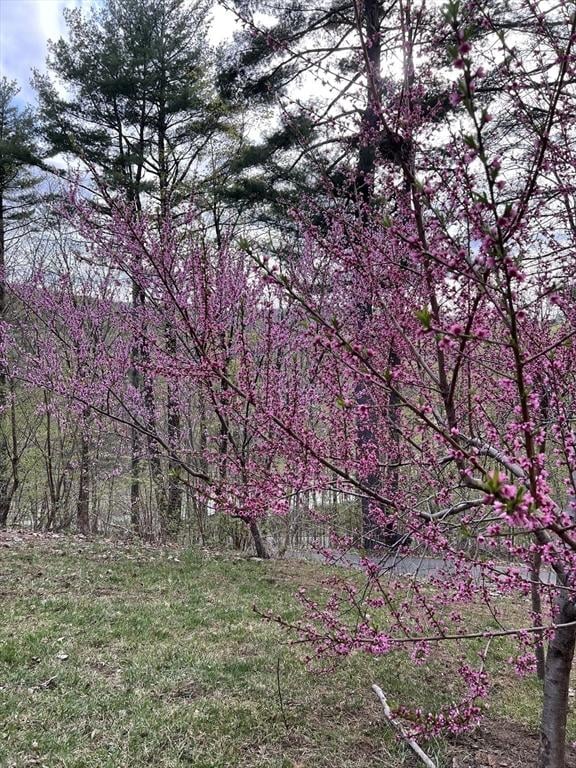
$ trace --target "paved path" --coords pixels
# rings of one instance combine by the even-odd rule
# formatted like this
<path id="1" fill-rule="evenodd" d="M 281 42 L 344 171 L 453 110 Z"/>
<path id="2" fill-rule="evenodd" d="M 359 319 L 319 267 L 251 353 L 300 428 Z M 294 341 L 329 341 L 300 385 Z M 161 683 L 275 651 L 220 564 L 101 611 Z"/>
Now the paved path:
<path id="1" fill-rule="evenodd" d="M 415 577 L 422 580 L 454 571 L 454 565 L 450 562 L 439 558 L 423 556 L 419 557 L 403 552 L 379 553 L 368 556 L 370 560 L 379 565 L 383 573 L 387 573 L 398 576 Z M 291 559 L 301 559 L 327 563 L 326 558 L 321 554 L 312 550 L 300 551 L 288 550 L 284 556 Z M 356 552 L 352 551 L 342 555 L 338 560 L 336 564 L 344 567 L 359 569 L 362 556 Z M 550 568 L 542 568 L 540 578 L 541 584 L 556 584 L 556 577 Z M 482 571 L 478 565 L 473 565 L 471 571 L 476 581 L 480 582 L 482 578 Z M 524 565 L 520 565 L 520 573 L 527 581 L 531 581 L 530 570 Z M 502 563 L 495 566 L 495 570 L 505 573 L 507 569 L 515 563 Z"/>

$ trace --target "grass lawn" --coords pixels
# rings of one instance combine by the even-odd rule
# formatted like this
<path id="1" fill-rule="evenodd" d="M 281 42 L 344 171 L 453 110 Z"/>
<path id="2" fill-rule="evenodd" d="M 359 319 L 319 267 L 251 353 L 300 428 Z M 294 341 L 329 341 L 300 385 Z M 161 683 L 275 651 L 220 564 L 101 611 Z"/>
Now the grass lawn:
<path id="1" fill-rule="evenodd" d="M 419 764 L 390 733 L 370 687 L 376 681 L 387 692 L 392 706 L 399 704 L 427 707 L 449 700 L 456 680 L 450 666 L 454 652 L 445 646 L 424 667 L 413 667 L 407 656 L 393 655 L 378 659 L 351 657 L 333 675 L 310 674 L 303 663 L 305 648 L 287 643 L 287 635 L 278 626 L 261 621 L 253 612 L 253 604 L 293 618 L 299 613 L 292 594 L 303 583 L 319 588 L 327 567 L 292 561 L 269 562 L 64 538 L 21 536 L 0 538 L 0 766 L 8 768 L 135 768 L 139 766 L 213 768 L 349 768 L 415 766 Z M 539 685 L 532 679 L 518 680 L 501 661 L 510 655 L 510 645 L 504 640 L 492 643 L 490 663 L 498 672 L 485 728 L 457 743 L 432 742 L 424 746 L 442 767 L 530 765 L 522 755 L 533 755 L 540 700 Z M 279 666 L 284 718 L 279 703 L 277 676 Z"/>

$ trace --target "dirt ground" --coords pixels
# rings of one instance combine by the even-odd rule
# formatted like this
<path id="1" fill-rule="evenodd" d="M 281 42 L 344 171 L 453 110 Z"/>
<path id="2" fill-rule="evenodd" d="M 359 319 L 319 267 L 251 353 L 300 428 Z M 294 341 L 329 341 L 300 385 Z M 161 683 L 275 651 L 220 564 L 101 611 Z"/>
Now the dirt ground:
<path id="1" fill-rule="evenodd" d="M 536 757 L 538 749 L 538 736 L 517 724 L 500 720 L 498 721 L 485 720 L 480 728 L 473 733 L 464 737 L 449 748 L 449 756 L 452 762 L 448 764 L 450 768 L 531 768 L 536 765 Z M 566 764 L 567 768 L 576 768 L 576 756 L 573 750 L 569 750 Z"/>

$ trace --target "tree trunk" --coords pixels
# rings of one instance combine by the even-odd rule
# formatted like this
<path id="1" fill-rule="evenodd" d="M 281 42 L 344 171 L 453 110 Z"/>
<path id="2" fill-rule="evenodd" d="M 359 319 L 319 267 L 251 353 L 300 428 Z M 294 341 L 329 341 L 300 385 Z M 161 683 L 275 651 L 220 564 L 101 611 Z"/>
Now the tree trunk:
<path id="1" fill-rule="evenodd" d="M 0 528 L 6 528 L 13 491 L 13 458 L 10 454 L 7 428 L 8 388 L 8 380 L 7 371 L 4 363 L 0 363 Z M 5 237 L 4 224 L 5 214 L 3 193 L 0 191 L 0 320 L 4 321 L 6 314 L 6 286 L 5 263 Z M 4 179 L 0 183 L 0 189 L 4 186 Z"/>
<path id="2" fill-rule="evenodd" d="M 166 538 L 170 540 L 177 540 L 180 532 L 182 517 L 182 504 L 183 492 L 180 474 L 181 470 L 180 465 L 171 454 L 168 461 L 166 504 L 164 525 Z M 176 455 L 181 437 L 181 416 L 177 385 L 168 381 L 167 390 L 167 413 L 168 441 L 171 453 Z M 175 356 L 177 350 L 176 338 L 172 329 L 168 327 L 166 335 L 166 346 L 170 355 Z"/>
<path id="3" fill-rule="evenodd" d="M 8 437 L 6 431 L 8 427 L 6 413 L 8 407 L 7 384 L 7 378 L 4 371 L 0 371 L 0 528 L 6 528 L 12 499 L 15 488 L 13 467 L 13 458 L 10 453 Z"/>
<path id="4" fill-rule="evenodd" d="M 178 539 L 180 532 L 182 520 L 182 504 L 183 492 L 179 477 L 179 467 L 170 461 L 168 471 L 168 487 L 166 507 L 166 525 L 165 527 L 167 539 L 173 541 Z"/>
<path id="5" fill-rule="evenodd" d="M 6 529 L 7 525 L 8 516 L 10 508 L 10 500 L 3 496 L 0 499 L 0 529 Z"/>
<path id="6" fill-rule="evenodd" d="M 548 646 L 546 661 L 544 683 L 544 700 L 541 723 L 541 732 L 538 768 L 565 768 L 566 726 L 568 707 L 569 684 L 576 639 L 576 626 L 557 628 Z M 562 597 L 556 619 L 556 623 L 560 624 L 574 621 L 576 616 L 575 604 Z"/>
<path id="7" fill-rule="evenodd" d="M 145 365 L 149 358 L 148 342 L 146 336 L 146 328 L 141 331 L 140 339 L 134 343 L 131 352 L 131 360 L 130 381 L 133 387 L 141 393 L 145 425 L 145 433 L 141 434 L 137 427 L 132 427 L 131 486 L 131 523 L 136 532 L 142 533 L 142 520 L 137 521 L 138 516 L 141 516 L 142 449 L 145 438 L 148 454 L 148 460 L 154 491 L 160 529 L 163 534 L 163 521 L 166 509 L 166 492 L 158 446 L 155 438 L 156 432 L 155 400 L 154 381 L 150 375 L 142 373 L 141 366 Z M 145 292 L 136 282 L 132 283 L 132 304 L 134 308 L 144 307 L 146 300 Z M 154 528 L 152 524 L 148 533 L 152 534 Z"/>
<path id="8" fill-rule="evenodd" d="M 366 106 L 362 116 L 360 128 L 360 145 L 356 173 L 356 199 L 359 216 L 365 219 L 373 202 L 373 182 L 381 125 L 381 94 L 382 90 L 381 73 L 380 10 L 379 0 L 365 0 L 363 7 L 363 18 L 358 18 L 359 25 L 363 24 L 365 32 L 365 46 L 364 50 L 367 79 Z M 367 418 L 358 417 L 356 425 L 358 451 L 360 455 L 372 452 L 378 457 L 377 413 L 373 397 L 365 381 L 356 387 L 355 397 L 357 405 L 363 406 L 367 413 Z M 383 532 L 375 519 L 374 513 L 379 505 L 369 496 L 363 496 L 361 500 L 362 524 L 362 543 L 364 548 L 372 549 L 384 541 Z M 377 468 L 361 479 L 363 484 L 369 490 L 376 492 L 380 489 L 381 479 Z M 372 316 L 372 303 L 368 298 L 358 309 L 359 321 L 360 332 Z"/>
<path id="9" fill-rule="evenodd" d="M 142 438 L 137 427 L 131 426 L 131 470 L 130 493 L 130 508 L 131 528 L 135 534 L 141 535 L 141 446 Z M 139 363 L 141 357 L 139 344 L 135 343 L 131 350 L 131 366 L 129 374 L 130 383 L 136 390 L 140 390 L 142 385 Z M 132 281 L 132 306 L 136 311 L 144 303 L 144 297 L 138 285 Z"/>
<path id="10" fill-rule="evenodd" d="M 140 521 L 140 459 L 139 455 L 140 451 L 140 435 L 136 427 L 131 427 L 131 468 L 130 491 L 130 523 L 132 531 L 137 535 L 141 534 Z"/>
<path id="11" fill-rule="evenodd" d="M 249 525 L 251 534 L 253 539 L 257 555 L 259 557 L 263 559 L 270 559 L 270 556 L 266 548 L 265 544 L 258 526 L 256 521 L 252 520 Z"/>
<path id="12" fill-rule="evenodd" d="M 376 429 L 377 431 L 376 407 L 372 397 L 363 381 L 357 385 L 355 396 L 357 405 L 361 407 L 367 417 L 356 419 L 358 453 L 363 454 L 371 451 L 377 454 Z M 361 499 L 362 525 L 362 546 L 366 549 L 373 549 L 383 542 L 383 534 L 375 518 L 375 513 L 377 509 L 377 503 L 371 496 L 363 495 Z M 371 491 L 378 492 L 380 485 L 380 479 L 377 469 L 361 478 L 364 486 Z"/>
<path id="13" fill-rule="evenodd" d="M 89 502 L 90 462 L 89 439 L 83 430 L 81 437 L 79 485 L 77 508 L 77 529 L 79 533 L 86 535 L 90 533 Z"/>

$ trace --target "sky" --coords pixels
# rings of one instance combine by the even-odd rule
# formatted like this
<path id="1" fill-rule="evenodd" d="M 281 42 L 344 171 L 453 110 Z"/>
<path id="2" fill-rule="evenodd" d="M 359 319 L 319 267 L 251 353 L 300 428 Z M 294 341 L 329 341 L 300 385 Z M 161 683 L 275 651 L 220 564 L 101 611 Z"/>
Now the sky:
<path id="1" fill-rule="evenodd" d="M 29 83 L 32 67 L 42 68 L 47 52 L 47 40 L 58 39 L 64 31 L 63 11 L 65 7 L 82 6 L 84 0 L 0 0 L 0 75 L 17 80 L 21 90 L 21 99 L 28 102 L 33 100 L 33 92 Z"/>
<path id="2" fill-rule="evenodd" d="M 0 0 L 0 75 L 17 81 L 21 89 L 19 101 L 23 104 L 34 102 L 34 92 L 30 85 L 31 69 L 35 67 L 42 70 L 47 53 L 47 43 L 49 39 L 56 40 L 65 33 L 63 10 L 67 7 L 78 7 L 89 8 L 93 0 Z M 234 23 L 219 6 L 214 12 L 215 20 L 211 37 L 216 43 L 231 35 Z"/>

